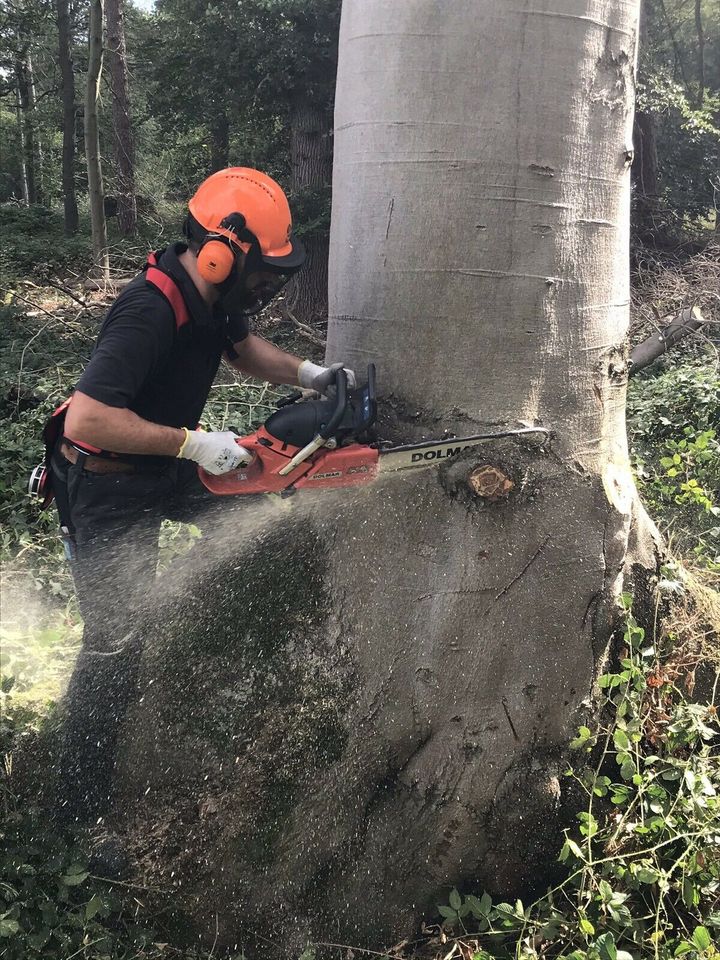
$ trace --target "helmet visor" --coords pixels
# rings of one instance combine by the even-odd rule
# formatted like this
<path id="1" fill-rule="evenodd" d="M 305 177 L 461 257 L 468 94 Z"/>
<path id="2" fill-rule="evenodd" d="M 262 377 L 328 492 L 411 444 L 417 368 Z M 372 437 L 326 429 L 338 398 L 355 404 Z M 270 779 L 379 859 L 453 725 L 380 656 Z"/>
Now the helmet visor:
<path id="1" fill-rule="evenodd" d="M 247 297 L 247 303 L 244 311 L 249 314 L 257 313 L 261 310 L 277 296 L 295 271 L 279 272 L 265 270 L 244 275 L 244 287 Z"/>

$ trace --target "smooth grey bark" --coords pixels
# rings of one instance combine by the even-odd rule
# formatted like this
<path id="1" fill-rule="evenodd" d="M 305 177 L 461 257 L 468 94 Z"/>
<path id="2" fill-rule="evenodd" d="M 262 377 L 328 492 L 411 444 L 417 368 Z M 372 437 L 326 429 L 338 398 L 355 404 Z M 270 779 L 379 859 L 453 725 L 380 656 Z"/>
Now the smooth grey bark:
<path id="1" fill-rule="evenodd" d="M 84 124 L 88 185 L 90 205 L 93 257 L 95 268 L 103 280 L 109 279 L 109 262 L 106 223 L 103 202 L 104 195 L 100 148 L 98 117 L 98 103 L 103 54 L 103 17 L 104 7 L 103 0 L 90 0 L 88 68 L 86 86 Z"/>
<path id="2" fill-rule="evenodd" d="M 78 211 L 74 179 L 76 108 L 75 101 L 75 84 L 73 68 L 68 0 L 56 0 L 56 6 L 58 29 L 58 53 L 62 82 L 63 124 L 62 168 L 62 180 L 65 235 L 71 236 L 77 232 L 79 224 Z"/>
<path id="3" fill-rule="evenodd" d="M 536 0 L 531 4 L 417 0 L 387 8 L 385 0 L 346 0 L 343 8 L 336 106 L 327 360 L 343 360 L 361 373 L 369 359 L 378 363 L 383 438 L 407 441 L 536 423 L 552 432 L 548 443 L 497 440 L 431 470 L 385 478 L 367 487 L 260 505 L 228 504 L 225 538 L 205 540 L 216 565 L 197 558 L 187 579 L 178 576 L 147 656 L 141 702 L 127 731 L 119 778 L 118 818 L 143 854 L 146 880 L 178 884 L 178 900 L 209 937 L 232 947 L 257 929 L 269 955 L 296 955 L 308 939 L 379 949 L 417 931 L 453 887 L 484 886 L 508 899 L 544 882 L 557 852 L 565 752 L 578 724 L 592 715 L 594 683 L 621 617 L 619 594 L 653 574 L 657 560 L 653 529 L 639 504 L 629 468 L 624 422 L 627 369 L 629 199 L 637 4 L 614 0 Z"/>
<path id="4" fill-rule="evenodd" d="M 113 136 L 117 169 L 117 217 L 121 233 L 126 236 L 134 235 L 137 228 L 137 211 L 134 168 L 135 162 L 134 141 L 131 116 L 124 20 L 124 0 L 106 0 L 107 42 L 109 55 L 112 97 Z"/>

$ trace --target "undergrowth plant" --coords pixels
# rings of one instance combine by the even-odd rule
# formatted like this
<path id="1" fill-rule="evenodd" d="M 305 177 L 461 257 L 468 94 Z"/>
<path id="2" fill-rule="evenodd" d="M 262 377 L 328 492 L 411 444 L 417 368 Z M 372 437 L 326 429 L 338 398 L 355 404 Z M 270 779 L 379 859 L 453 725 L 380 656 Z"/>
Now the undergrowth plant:
<path id="1" fill-rule="evenodd" d="M 632 459 L 641 495 L 651 514 L 677 549 L 690 553 L 702 564 L 714 570 L 720 569 L 720 374 L 714 360 L 675 363 L 669 357 L 655 370 L 631 380 L 628 395 L 628 428 Z"/>
<path id="2" fill-rule="evenodd" d="M 453 889 L 448 904 L 438 907 L 444 923 L 468 949 L 456 955 L 478 960 L 562 957 L 571 960 L 665 960 L 685 956 L 692 960 L 719 958 L 720 912 L 720 735 L 714 689 L 711 703 L 691 703 L 678 683 L 681 672 L 671 650 L 660 655 L 633 617 L 630 596 L 624 595 L 625 629 L 618 662 L 597 680 L 602 702 L 601 721 L 596 730 L 581 726 L 571 746 L 577 758 L 565 775 L 579 786 L 587 800 L 574 829 L 568 830 L 559 856 L 568 876 L 534 903 L 494 903 L 488 894 L 463 896 Z"/>

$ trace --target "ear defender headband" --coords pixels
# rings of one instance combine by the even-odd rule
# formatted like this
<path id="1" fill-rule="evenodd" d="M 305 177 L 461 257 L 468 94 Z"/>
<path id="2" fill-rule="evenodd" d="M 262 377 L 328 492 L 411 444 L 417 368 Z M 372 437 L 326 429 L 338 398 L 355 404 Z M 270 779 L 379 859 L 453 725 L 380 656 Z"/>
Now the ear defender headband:
<path id="1" fill-rule="evenodd" d="M 228 279 L 237 264 L 238 242 L 251 245 L 258 243 L 257 239 L 246 227 L 245 217 L 239 213 L 232 213 L 221 221 L 221 227 L 237 239 L 235 244 L 229 235 L 222 233 L 205 231 L 190 214 L 186 221 L 185 234 L 199 243 L 197 258 L 198 271 L 203 279 L 212 284 L 219 285 Z"/>

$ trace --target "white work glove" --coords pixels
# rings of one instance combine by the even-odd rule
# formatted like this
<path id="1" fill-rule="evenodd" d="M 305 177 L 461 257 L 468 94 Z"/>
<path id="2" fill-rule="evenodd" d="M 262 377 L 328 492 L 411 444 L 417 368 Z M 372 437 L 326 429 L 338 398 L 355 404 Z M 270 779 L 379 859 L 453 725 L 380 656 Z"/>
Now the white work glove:
<path id="1" fill-rule="evenodd" d="M 343 368 L 347 376 L 348 389 L 354 389 L 356 385 L 356 380 L 354 371 L 346 367 L 340 362 L 333 363 L 330 367 L 324 367 L 304 359 L 298 370 L 298 381 L 300 386 L 306 389 L 311 389 L 322 395 L 327 395 L 329 387 L 335 386 L 337 372 Z"/>
<path id="2" fill-rule="evenodd" d="M 186 437 L 177 455 L 178 458 L 192 460 L 209 473 L 217 476 L 224 474 L 239 467 L 248 465 L 253 460 L 253 455 L 246 449 L 237 443 L 238 436 L 231 431 L 217 432 L 190 431 L 186 427 Z"/>

